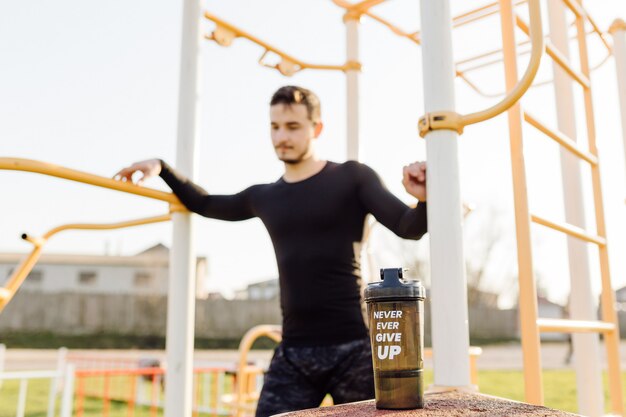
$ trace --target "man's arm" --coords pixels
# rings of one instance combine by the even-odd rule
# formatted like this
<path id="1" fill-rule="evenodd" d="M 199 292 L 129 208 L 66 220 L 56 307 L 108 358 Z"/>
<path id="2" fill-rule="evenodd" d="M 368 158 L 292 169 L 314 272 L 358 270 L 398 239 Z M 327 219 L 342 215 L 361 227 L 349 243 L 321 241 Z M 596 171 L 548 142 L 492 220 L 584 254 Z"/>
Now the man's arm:
<path id="1" fill-rule="evenodd" d="M 250 201 L 251 187 L 237 194 L 231 195 L 210 195 L 201 187 L 197 185 L 163 161 L 159 159 L 153 159 L 135 163 L 130 166 L 119 171 L 114 177 L 122 181 L 133 182 L 133 173 L 140 172 L 144 175 L 137 182 L 138 186 L 150 178 L 159 175 L 167 184 L 187 209 L 206 217 L 232 221 L 243 220 L 255 217 Z"/>
<path id="2" fill-rule="evenodd" d="M 410 239 L 420 239 L 427 231 L 427 210 L 425 201 L 419 201 L 416 207 L 409 207 L 387 189 L 378 175 L 368 166 L 359 163 L 359 196 L 368 211 L 383 225 L 400 237 Z M 425 198 L 425 176 L 412 179 L 405 174 L 406 181 L 413 181 L 420 184 L 414 184 L 412 191 L 423 190 L 423 194 L 417 193 Z"/>

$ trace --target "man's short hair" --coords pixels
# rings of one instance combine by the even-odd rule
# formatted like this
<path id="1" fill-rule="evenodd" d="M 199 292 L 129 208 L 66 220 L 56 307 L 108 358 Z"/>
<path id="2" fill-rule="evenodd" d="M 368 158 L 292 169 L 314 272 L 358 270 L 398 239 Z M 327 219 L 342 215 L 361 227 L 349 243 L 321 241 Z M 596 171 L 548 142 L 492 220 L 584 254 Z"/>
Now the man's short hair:
<path id="1" fill-rule="evenodd" d="M 308 117 L 313 123 L 317 123 L 321 121 L 321 106 L 320 101 L 316 94 L 309 90 L 298 86 L 285 86 L 278 89 L 272 96 L 270 104 L 271 106 L 279 104 L 283 104 L 287 106 L 291 106 L 295 104 L 301 104 L 306 105 Z"/>

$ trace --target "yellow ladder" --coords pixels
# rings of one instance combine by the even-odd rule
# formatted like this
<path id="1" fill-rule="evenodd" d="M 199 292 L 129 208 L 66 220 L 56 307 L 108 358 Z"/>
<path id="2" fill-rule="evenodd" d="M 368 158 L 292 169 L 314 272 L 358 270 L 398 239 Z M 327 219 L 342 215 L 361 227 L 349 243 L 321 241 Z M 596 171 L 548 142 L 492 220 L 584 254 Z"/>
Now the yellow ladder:
<path id="1" fill-rule="evenodd" d="M 609 387 L 612 413 L 623 415 L 622 386 L 620 376 L 619 343 L 619 329 L 614 304 L 614 294 L 611 284 L 599 164 L 597 155 L 596 138 L 585 27 L 588 21 L 597 33 L 597 27 L 577 0 L 563 0 L 564 5 L 575 15 L 580 63 L 580 70 L 576 70 L 560 52 L 547 41 L 544 51 L 583 89 L 589 150 L 583 149 L 572 139 L 557 130 L 550 128 L 533 116 L 523 111 L 519 102 L 508 110 L 518 253 L 519 273 L 519 302 L 526 402 L 543 406 L 543 387 L 541 369 L 540 332 L 562 332 L 566 333 L 591 332 L 603 334 L 608 363 Z M 533 268 L 531 240 L 531 221 L 598 246 L 602 285 L 601 300 L 601 321 L 538 318 L 537 297 Z M 542 218 L 529 212 L 523 145 L 522 122 L 525 121 L 587 163 L 591 170 L 597 234 L 590 233 L 574 225 Z M 508 91 L 518 82 L 516 45 L 514 31 L 516 26 L 528 35 L 529 31 L 523 19 L 515 15 L 512 0 L 500 0 L 506 85 Z"/>

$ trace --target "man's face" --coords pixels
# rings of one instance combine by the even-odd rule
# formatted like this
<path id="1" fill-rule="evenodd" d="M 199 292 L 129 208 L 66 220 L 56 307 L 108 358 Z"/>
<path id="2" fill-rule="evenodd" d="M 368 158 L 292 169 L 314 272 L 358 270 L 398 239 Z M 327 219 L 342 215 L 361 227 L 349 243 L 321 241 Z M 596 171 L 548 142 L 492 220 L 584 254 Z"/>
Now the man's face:
<path id="1" fill-rule="evenodd" d="M 283 104 L 278 104 L 270 107 L 271 133 L 272 143 L 278 158 L 282 161 L 289 164 L 297 164 L 313 156 L 314 152 L 312 144 L 314 139 L 318 137 L 321 132 L 321 123 L 314 123 L 309 119 L 306 106 L 303 104 L 293 104 L 290 106 Z"/>

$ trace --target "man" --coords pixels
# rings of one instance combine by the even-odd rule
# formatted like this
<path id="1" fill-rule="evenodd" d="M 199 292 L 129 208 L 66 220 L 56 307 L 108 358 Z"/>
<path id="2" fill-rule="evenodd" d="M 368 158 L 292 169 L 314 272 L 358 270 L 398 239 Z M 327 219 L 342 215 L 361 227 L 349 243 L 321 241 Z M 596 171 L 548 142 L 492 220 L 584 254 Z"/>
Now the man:
<path id="1" fill-rule="evenodd" d="M 189 210 L 207 217 L 233 221 L 259 217 L 267 228 L 273 244 L 278 264 L 283 320 L 283 341 L 276 349 L 267 374 L 257 409 L 257 417 L 318 406 L 326 394 L 330 393 L 336 404 L 374 398 L 374 392 L 370 342 L 363 318 L 360 285 L 359 244 L 362 238 L 365 218 L 370 212 L 381 223 L 402 238 L 419 239 L 426 231 L 426 164 L 419 162 L 403 167 L 403 182 L 405 189 L 420 201 L 415 208 L 408 207 L 388 191 L 372 169 L 355 161 L 339 164 L 317 158 L 314 145 L 323 128 L 318 97 L 310 91 L 299 87 L 287 86 L 279 89 L 271 99 L 270 110 L 272 144 L 278 157 L 284 164 L 284 175 L 274 183 L 255 185 L 235 195 L 211 195 L 175 171 L 163 161 L 157 159 L 139 162 L 121 170 L 115 177 L 125 181 L 132 181 L 133 174 L 138 171 L 144 174 L 139 183 L 152 176 L 160 175 Z"/>

